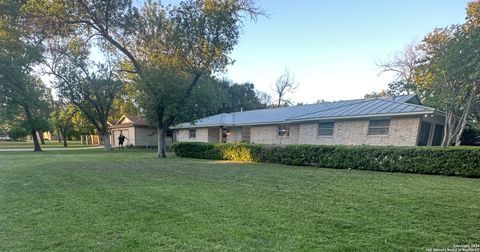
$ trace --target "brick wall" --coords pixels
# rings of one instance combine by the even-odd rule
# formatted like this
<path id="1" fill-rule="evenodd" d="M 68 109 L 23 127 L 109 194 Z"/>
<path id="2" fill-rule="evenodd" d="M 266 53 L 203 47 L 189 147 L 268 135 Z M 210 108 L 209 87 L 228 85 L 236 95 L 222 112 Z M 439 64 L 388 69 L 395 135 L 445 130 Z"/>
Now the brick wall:
<path id="1" fill-rule="evenodd" d="M 328 145 L 332 144 L 355 145 L 367 144 L 368 145 L 383 145 L 414 146 L 417 144 L 417 140 L 420 124 L 420 117 L 412 117 L 404 118 L 391 118 L 390 122 L 389 135 L 368 135 L 369 119 L 355 120 L 339 120 L 335 122 L 333 136 L 318 136 L 318 122 L 312 123 L 291 124 L 288 138 L 278 136 L 278 125 L 252 126 L 250 131 L 251 137 L 250 141 L 253 143 L 266 144 L 324 144 Z M 189 139 L 189 134 L 188 129 L 179 130 L 178 141 L 196 141 L 209 142 L 209 137 L 208 128 L 197 128 L 196 139 Z M 233 127 L 229 128 L 230 134 L 227 138 L 227 142 L 234 143 L 241 141 L 241 127 Z M 210 142 L 212 142 L 213 136 L 210 137 Z M 214 132 L 210 130 L 211 136 Z"/>
<path id="2" fill-rule="evenodd" d="M 413 118 L 392 118 L 390 121 L 389 135 L 368 135 L 368 130 L 369 120 L 363 120 L 337 121 L 335 123 L 333 136 L 318 136 L 318 123 L 306 123 L 300 125 L 300 136 L 299 143 L 312 144 L 333 144 L 356 145 L 366 144 L 369 145 L 386 145 L 409 146 L 415 146 L 417 142 L 417 138 L 419 129 L 420 121 L 419 117 Z"/>
<path id="3" fill-rule="evenodd" d="M 219 143 L 220 141 L 220 129 L 219 127 L 216 127 L 212 128 L 208 128 L 208 142 L 213 143 Z"/>
<path id="4" fill-rule="evenodd" d="M 299 131 L 300 125 L 294 124 L 295 125 L 290 125 L 289 130 L 289 137 L 284 137 L 278 136 L 278 125 L 256 126 L 251 126 L 251 142 L 261 144 L 298 144 L 299 140 Z"/>
<path id="5" fill-rule="evenodd" d="M 177 141 L 186 142 L 208 142 L 208 128 L 197 128 L 196 131 L 196 138 L 192 138 L 192 140 L 189 136 L 189 129 L 182 129 L 178 130 L 178 137 Z"/>

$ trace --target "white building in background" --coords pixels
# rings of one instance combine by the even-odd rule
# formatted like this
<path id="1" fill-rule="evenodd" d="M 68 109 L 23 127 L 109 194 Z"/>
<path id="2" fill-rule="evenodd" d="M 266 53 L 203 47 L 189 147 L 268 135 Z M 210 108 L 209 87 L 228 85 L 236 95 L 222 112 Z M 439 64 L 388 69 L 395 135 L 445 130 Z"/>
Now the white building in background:
<path id="1" fill-rule="evenodd" d="M 150 147 L 157 146 L 158 140 L 157 130 L 149 125 L 146 118 L 140 116 L 128 115 L 123 115 L 115 124 L 110 127 L 111 137 L 111 142 L 113 147 L 119 147 L 118 138 L 121 133 L 126 137 L 124 144 L 124 146 Z M 167 136 L 166 142 L 169 147 L 172 143 L 172 136 Z"/>

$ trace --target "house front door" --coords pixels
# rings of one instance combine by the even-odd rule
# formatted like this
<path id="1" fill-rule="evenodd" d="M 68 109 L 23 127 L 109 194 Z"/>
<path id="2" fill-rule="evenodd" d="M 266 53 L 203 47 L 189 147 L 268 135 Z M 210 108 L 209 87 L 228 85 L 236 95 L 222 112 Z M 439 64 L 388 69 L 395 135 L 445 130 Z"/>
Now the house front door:
<path id="1" fill-rule="evenodd" d="M 223 143 L 227 143 L 227 138 L 229 131 L 227 128 L 221 128 L 221 141 L 219 142 Z"/>

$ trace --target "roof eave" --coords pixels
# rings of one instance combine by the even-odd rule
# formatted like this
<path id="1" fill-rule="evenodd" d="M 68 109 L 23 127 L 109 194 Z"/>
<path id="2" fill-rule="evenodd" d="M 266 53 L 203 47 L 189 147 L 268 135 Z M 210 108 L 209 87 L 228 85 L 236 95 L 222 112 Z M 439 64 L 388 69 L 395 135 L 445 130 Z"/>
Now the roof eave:
<path id="1" fill-rule="evenodd" d="M 121 128 L 127 128 L 134 127 L 136 126 L 132 123 L 128 123 L 124 124 L 119 124 L 113 125 L 108 128 L 112 129 Z"/>
<path id="2" fill-rule="evenodd" d="M 206 124 L 204 125 L 196 125 L 178 126 L 173 126 L 169 128 L 172 129 L 182 129 L 199 128 L 214 127 L 231 126 L 236 126 L 232 124 Z"/>
<path id="3" fill-rule="evenodd" d="M 317 117 L 305 119 L 289 119 L 282 121 L 258 122 L 247 123 L 229 124 L 225 124 L 221 125 L 217 124 L 203 125 L 193 125 L 177 127 L 171 127 L 171 129 L 184 129 L 199 128 L 212 127 L 231 126 L 229 127 L 244 126 L 265 125 L 280 124 L 296 122 L 304 122 L 324 120 L 354 119 L 368 118 L 381 117 L 406 116 L 420 115 L 431 114 L 436 113 L 434 114 L 444 115 L 440 112 L 435 110 L 429 110 L 427 111 L 399 113 L 374 114 L 370 115 L 346 116 L 320 117 Z"/>
<path id="4" fill-rule="evenodd" d="M 363 118 L 382 117 L 405 116 L 418 115 L 432 114 L 435 113 L 435 110 L 429 110 L 427 111 L 412 112 L 400 113 L 394 113 L 376 114 L 368 115 L 370 114 L 365 115 L 347 116 L 343 116 L 323 117 L 319 117 L 304 119 L 292 119 L 286 121 L 294 122 L 313 121 L 324 120 L 328 120 L 349 119 L 359 119 Z"/>

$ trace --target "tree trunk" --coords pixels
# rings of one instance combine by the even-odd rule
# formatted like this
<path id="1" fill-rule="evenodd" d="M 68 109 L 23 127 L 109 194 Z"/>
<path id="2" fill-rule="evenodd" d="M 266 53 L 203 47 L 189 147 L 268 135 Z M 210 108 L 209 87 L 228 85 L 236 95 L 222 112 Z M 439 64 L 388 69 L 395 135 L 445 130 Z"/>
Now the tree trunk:
<path id="1" fill-rule="evenodd" d="M 455 142 L 455 146 L 460 146 L 461 142 L 461 138 L 467 122 L 467 114 L 465 114 L 463 118 L 462 116 L 461 122 L 459 122 L 459 128 L 457 132 L 456 133 Z M 467 112 L 467 110 L 463 113 L 469 113 L 469 108 Z"/>
<path id="2" fill-rule="evenodd" d="M 68 147 L 67 136 L 66 138 L 67 132 L 65 131 L 62 132 L 63 138 L 62 136 L 63 141 L 63 145 L 64 147 Z"/>
<path id="3" fill-rule="evenodd" d="M 62 143 L 62 138 L 63 140 L 62 136 L 62 132 L 61 134 L 60 130 L 57 129 L 57 135 L 59 144 L 60 143 Z"/>
<path id="4" fill-rule="evenodd" d="M 157 125 L 158 141 L 158 150 L 157 155 L 159 159 L 162 158 L 166 158 L 166 148 L 165 144 L 166 130 L 162 128 L 164 127 L 158 126 Z"/>
<path id="5" fill-rule="evenodd" d="M 112 150 L 112 147 L 110 141 L 110 135 L 108 131 L 107 132 L 103 134 L 103 137 L 105 150 Z"/>
<path id="6" fill-rule="evenodd" d="M 479 87 L 478 87 L 476 82 L 475 82 L 472 89 L 465 108 L 459 122 L 458 121 L 458 126 L 456 130 L 455 146 L 460 146 L 461 142 L 461 138 L 466 125 L 471 108 L 473 105 L 477 96 L 477 94 Z"/>
<path id="7" fill-rule="evenodd" d="M 452 124 L 453 114 L 447 110 L 446 110 L 445 114 L 444 133 L 442 144 L 442 146 L 450 146 L 451 140 L 451 129 L 453 126 Z"/>
<path id="8" fill-rule="evenodd" d="M 40 140 L 41 144 L 44 145 L 45 143 L 44 136 L 43 135 L 43 131 L 41 130 L 39 130 L 38 133 Z"/>
<path id="9" fill-rule="evenodd" d="M 35 152 L 40 151 L 42 151 L 42 149 L 41 149 L 37 135 L 37 133 L 33 128 L 31 131 L 32 137 L 34 144 L 34 150 Z"/>
<path id="10" fill-rule="evenodd" d="M 36 130 L 35 129 L 31 129 L 32 141 L 33 139 L 34 145 L 34 151 L 42 151 L 42 150 L 39 143 Z M 29 122 L 32 122 L 33 117 L 28 107 L 29 106 L 25 106 L 24 108 L 26 117 Z"/>

